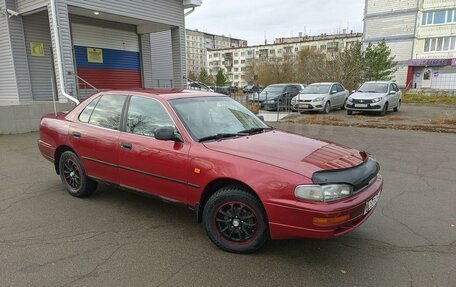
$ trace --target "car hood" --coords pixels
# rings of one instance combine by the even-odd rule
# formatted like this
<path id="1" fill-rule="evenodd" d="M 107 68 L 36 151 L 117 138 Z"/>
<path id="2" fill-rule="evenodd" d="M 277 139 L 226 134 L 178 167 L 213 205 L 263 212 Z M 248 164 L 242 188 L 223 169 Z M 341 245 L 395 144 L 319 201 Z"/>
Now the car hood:
<path id="1" fill-rule="evenodd" d="M 249 159 L 288 170 L 302 175 L 311 178 L 313 173 L 317 171 L 323 170 L 347 168 L 359 165 L 364 161 L 365 154 L 356 150 L 339 145 L 334 143 L 326 142 L 294 134 L 281 131 L 275 130 L 249 136 L 204 143 L 207 148 L 219 152 Z"/>
<path id="2" fill-rule="evenodd" d="M 376 98 L 383 97 L 387 94 L 385 93 L 366 93 L 356 92 L 349 96 L 354 99 L 372 99 Z"/>
<path id="3" fill-rule="evenodd" d="M 326 94 L 299 94 L 294 98 L 297 100 L 312 100 L 316 98 L 322 97 L 326 97 L 328 95 Z"/>

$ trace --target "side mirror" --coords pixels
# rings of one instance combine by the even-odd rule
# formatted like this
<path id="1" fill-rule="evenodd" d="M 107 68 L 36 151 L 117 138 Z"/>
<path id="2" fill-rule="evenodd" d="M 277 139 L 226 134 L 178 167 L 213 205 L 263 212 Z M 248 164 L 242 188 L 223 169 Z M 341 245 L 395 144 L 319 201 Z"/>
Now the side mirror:
<path id="1" fill-rule="evenodd" d="M 355 93 L 356 91 L 357 90 L 352 90 L 352 93 Z"/>
<path id="2" fill-rule="evenodd" d="M 258 115 L 257 117 L 262 121 L 264 122 L 265 120 L 263 115 Z"/>
<path id="3" fill-rule="evenodd" d="M 164 126 L 166 127 L 161 127 L 155 130 L 155 137 L 157 140 L 168 141 L 183 142 L 183 140 L 181 136 L 176 130 L 174 127 L 168 126 Z"/>
<path id="4" fill-rule="evenodd" d="M 336 90 L 332 90 L 330 94 L 336 94 L 338 92 Z"/>
<path id="5" fill-rule="evenodd" d="M 392 95 L 396 94 L 398 92 L 394 91 L 390 91 L 389 94 Z"/>

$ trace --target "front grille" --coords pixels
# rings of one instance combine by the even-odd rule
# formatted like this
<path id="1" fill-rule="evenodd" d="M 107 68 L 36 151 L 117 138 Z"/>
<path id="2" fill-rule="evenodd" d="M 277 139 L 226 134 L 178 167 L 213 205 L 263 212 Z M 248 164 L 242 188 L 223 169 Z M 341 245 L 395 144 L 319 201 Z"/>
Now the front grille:
<path id="1" fill-rule="evenodd" d="M 312 101 L 310 100 L 299 100 L 299 99 L 296 101 L 301 102 L 307 102 L 305 103 L 310 102 Z"/>
<path id="2" fill-rule="evenodd" d="M 366 99 L 353 99 L 352 102 L 358 104 L 358 103 L 363 104 L 368 104 L 372 103 L 372 100 Z"/>

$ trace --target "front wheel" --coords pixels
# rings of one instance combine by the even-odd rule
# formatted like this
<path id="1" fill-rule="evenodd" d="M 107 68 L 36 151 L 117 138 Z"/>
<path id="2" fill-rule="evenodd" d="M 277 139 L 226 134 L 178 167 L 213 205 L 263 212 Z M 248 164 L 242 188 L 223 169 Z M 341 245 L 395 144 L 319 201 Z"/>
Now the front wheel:
<path id="1" fill-rule="evenodd" d="M 388 103 L 385 103 L 383 108 L 381 112 L 380 113 L 381 116 L 385 116 L 388 110 Z"/>
<path id="2" fill-rule="evenodd" d="M 59 162 L 59 171 L 61 179 L 67 190 L 72 196 L 79 197 L 87 197 L 91 195 L 96 190 L 97 186 L 97 182 L 87 177 L 81 162 L 75 153 L 69 151 L 65 151 L 61 156 Z"/>
<path id="3" fill-rule="evenodd" d="M 331 104 L 328 100 L 328 103 L 327 101 L 324 107 L 323 113 L 326 114 L 328 114 L 331 110 Z"/>
<path id="4" fill-rule="evenodd" d="M 351 110 L 347 110 L 347 115 L 352 115 L 353 113 L 353 111 Z"/>
<path id="5" fill-rule="evenodd" d="M 345 99 L 341 108 L 341 110 L 345 110 L 347 108 L 345 108 L 347 100 L 348 99 Z"/>
<path id="6" fill-rule="evenodd" d="M 204 208 L 203 213 L 203 224 L 208 236 L 215 245 L 226 251 L 236 253 L 252 253 L 256 251 L 266 244 L 269 239 L 269 234 L 268 225 L 264 209 L 261 203 L 257 198 L 240 187 L 234 186 L 222 188 L 211 196 Z"/>

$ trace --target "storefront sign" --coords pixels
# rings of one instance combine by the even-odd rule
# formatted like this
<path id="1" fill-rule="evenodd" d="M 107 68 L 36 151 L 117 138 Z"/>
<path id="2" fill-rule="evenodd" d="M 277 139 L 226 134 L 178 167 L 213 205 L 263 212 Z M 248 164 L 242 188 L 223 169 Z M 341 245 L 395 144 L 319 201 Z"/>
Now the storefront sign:
<path id="1" fill-rule="evenodd" d="M 409 61 L 409 66 L 444 66 L 449 65 L 450 61 L 449 59 L 413 59 Z"/>
<path id="2" fill-rule="evenodd" d="M 93 63 L 103 63 L 103 54 L 102 49 L 96 48 L 87 48 L 87 54 L 88 62 Z"/>
<path id="3" fill-rule="evenodd" d="M 434 72 L 433 75 L 433 77 L 438 77 L 439 76 L 439 72 Z"/>
<path id="4" fill-rule="evenodd" d="M 454 59 L 452 59 L 452 63 L 451 64 L 452 66 L 456 66 L 456 58 Z"/>
<path id="5" fill-rule="evenodd" d="M 420 74 L 422 73 L 418 72 L 416 74 L 415 72 L 415 77 L 418 78 L 422 75 Z"/>
<path id="6" fill-rule="evenodd" d="M 30 42 L 30 44 L 31 56 L 36 57 L 44 57 L 44 44 L 39 42 Z"/>

